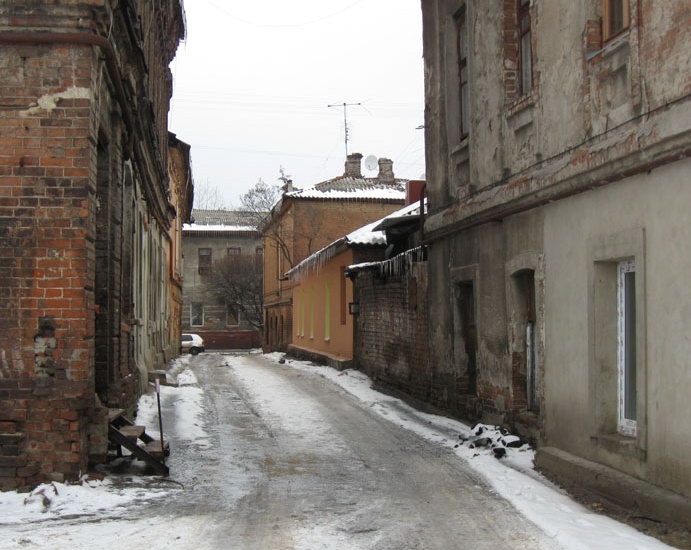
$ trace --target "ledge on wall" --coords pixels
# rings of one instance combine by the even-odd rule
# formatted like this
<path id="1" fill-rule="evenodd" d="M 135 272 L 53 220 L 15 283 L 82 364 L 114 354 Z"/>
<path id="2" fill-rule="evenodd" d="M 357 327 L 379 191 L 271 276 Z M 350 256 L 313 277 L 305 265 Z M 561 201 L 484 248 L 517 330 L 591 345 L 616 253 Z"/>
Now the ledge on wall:
<path id="1" fill-rule="evenodd" d="M 331 367 L 337 370 L 342 371 L 353 367 L 353 363 L 352 359 L 342 358 L 337 357 L 324 353 L 320 353 L 295 346 L 296 345 L 288 345 L 288 355 L 300 360 L 306 360 Z"/>
<path id="2" fill-rule="evenodd" d="M 598 495 L 611 502 L 641 516 L 662 522 L 671 522 L 691 529 L 691 499 L 633 477 L 604 465 L 587 460 L 553 447 L 543 447 L 538 450 L 535 460 L 535 466 L 542 473 L 566 488 L 577 487 Z"/>

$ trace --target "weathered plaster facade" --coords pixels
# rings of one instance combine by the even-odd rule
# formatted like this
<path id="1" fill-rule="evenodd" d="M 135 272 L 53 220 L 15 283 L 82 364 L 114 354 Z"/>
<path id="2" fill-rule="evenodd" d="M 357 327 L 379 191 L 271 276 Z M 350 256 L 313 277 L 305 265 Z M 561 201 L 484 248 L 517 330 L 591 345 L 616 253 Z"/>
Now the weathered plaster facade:
<path id="1" fill-rule="evenodd" d="M 184 226 L 182 243 L 184 260 L 182 331 L 200 334 L 204 340 L 207 349 L 238 349 L 259 347 L 261 342 L 260 329 L 251 325 L 241 311 L 227 306 L 225 299 L 209 286 L 211 272 L 214 268 L 214 262 L 227 257 L 231 253 L 237 253 L 237 258 L 256 258 L 259 275 L 264 251 L 260 234 L 253 225 L 257 215 L 242 212 L 194 209 L 192 213 L 193 224 Z M 207 272 L 201 264 L 202 257 L 201 250 L 209 251 L 206 260 L 211 264 Z M 193 316 L 193 308 L 198 308 L 197 312 Z"/>
<path id="2" fill-rule="evenodd" d="M 691 150 L 691 37 L 688 32 L 691 8 L 685 1 L 655 2 L 622 0 L 623 20 L 610 36 L 603 35 L 603 2 L 531 1 L 528 10 L 530 34 L 521 42 L 517 22 L 520 5 L 516 0 L 423 0 L 428 196 L 431 211 L 425 225 L 429 257 L 430 348 L 448 408 L 460 414 L 509 424 L 540 441 L 544 467 L 568 475 L 568 455 L 609 467 L 689 497 L 691 492 L 690 436 L 678 420 L 691 414 L 689 402 L 680 396 L 688 380 L 688 343 L 679 328 L 689 324 L 680 277 L 691 261 L 685 242 L 691 219 L 683 207 L 691 198 L 691 188 L 683 183 Z M 617 265 L 630 261 L 635 277 L 626 307 L 617 307 Z M 616 423 L 622 391 L 637 404 L 637 417 L 628 433 Z M 636 351 L 632 371 L 618 372 L 617 348 L 624 348 L 623 332 Z M 632 388 L 618 391 L 617 379 L 633 376 Z M 617 331 L 617 316 L 631 318 L 631 325 Z"/>
<path id="3" fill-rule="evenodd" d="M 177 213 L 168 199 L 167 154 L 168 146 L 167 115 L 172 83 L 168 66 L 184 33 L 184 16 L 180 0 L 159 2 L 93 0 L 82 2 L 9 2 L 0 7 L 0 341 L 0 488 L 28 487 L 47 479 L 73 478 L 87 469 L 89 459 L 102 460 L 106 452 L 107 407 L 132 408 L 146 380 L 145 372 L 163 359 L 168 315 L 160 306 L 166 302 L 167 234 Z"/>

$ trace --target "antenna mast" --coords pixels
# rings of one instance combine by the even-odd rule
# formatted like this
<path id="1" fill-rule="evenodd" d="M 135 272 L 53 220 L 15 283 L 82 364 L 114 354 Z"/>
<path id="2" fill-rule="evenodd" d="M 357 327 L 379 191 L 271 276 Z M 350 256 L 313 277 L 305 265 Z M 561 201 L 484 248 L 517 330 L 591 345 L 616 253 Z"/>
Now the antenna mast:
<path id="1" fill-rule="evenodd" d="M 342 102 L 344 103 L 332 104 L 327 105 L 327 107 L 332 108 L 336 107 L 343 109 L 344 121 L 344 139 L 346 156 L 347 158 L 348 152 L 349 130 L 347 120 L 347 106 L 362 106 L 362 103 L 350 103 Z"/>

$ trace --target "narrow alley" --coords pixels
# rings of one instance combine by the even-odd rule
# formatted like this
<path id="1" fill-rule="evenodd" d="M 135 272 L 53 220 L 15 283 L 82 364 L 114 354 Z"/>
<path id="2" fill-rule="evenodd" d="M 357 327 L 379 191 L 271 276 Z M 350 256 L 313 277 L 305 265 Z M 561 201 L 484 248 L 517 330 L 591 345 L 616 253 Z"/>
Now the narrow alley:
<path id="1" fill-rule="evenodd" d="M 122 497 L 120 505 L 101 497 L 75 513 L 49 492 L 44 492 L 56 502 L 35 502 L 31 495 L 24 500 L 24 508 L 34 506 L 35 516 L 14 520 L 6 513 L 10 504 L 0 498 L 0 526 L 6 534 L 0 542 L 0 548 L 93 548 L 96 540 L 170 548 L 261 550 L 371 549 L 384 550 L 478 548 L 542 549 L 555 548 L 592 548 L 593 540 L 616 540 L 615 548 L 664 548 L 662 544 L 597 514 L 576 512 L 579 505 L 545 502 L 573 519 L 572 527 L 541 512 L 547 521 L 555 521 L 553 531 L 535 525 L 494 489 L 482 474 L 454 452 L 454 421 L 416 412 L 395 399 L 379 394 L 375 401 L 344 390 L 333 379 L 363 381 L 355 370 L 343 373 L 295 361 L 279 364 L 278 355 L 208 353 L 175 360 L 169 378 L 177 379 L 177 387 L 162 387 L 164 430 L 172 446 L 170 479 L 133 475 L 132 469 L 110 472 L 109 498 Z M 152 393 L 141 400 L 138 422 L 153 427 L 157 421 Z M 420 437 L 422 432 L 437 429 L 433 437 Z M 535 492 L 536 501 L 547 500 Z M 331 379 L 319 374 L 329 370 Z M 533 490 L 524 485 L 525 494 Z"/>

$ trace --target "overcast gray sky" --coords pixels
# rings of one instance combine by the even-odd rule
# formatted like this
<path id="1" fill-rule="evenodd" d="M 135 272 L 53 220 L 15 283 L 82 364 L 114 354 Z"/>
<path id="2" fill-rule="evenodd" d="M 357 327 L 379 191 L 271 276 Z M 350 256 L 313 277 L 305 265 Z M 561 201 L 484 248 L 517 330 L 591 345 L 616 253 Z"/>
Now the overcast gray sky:
<path id="1" fill-rule="evenodd" d="M 415 128 L 424 123 L 423 77 L 420 0 L 257 0 L 251 3 L 228 0 L 186 0 L 187 36 L 171 66 L 175 84 L 169 128 L 192 147 L 194 177 L 197 185 L 211 184 L 221 191 L 229 206 L 239 203 L 239 197 L 260 178 L 276 184 L 281 165 L 299 188 L 342 174 L 345 157 L 343 109 L 327 108 L 327 104 L 361 102 L 364 107 L 348 107 L 349 152 L 393 158 L 397 177 L 420 178 L 424 172 L 424 132 Z"/>

